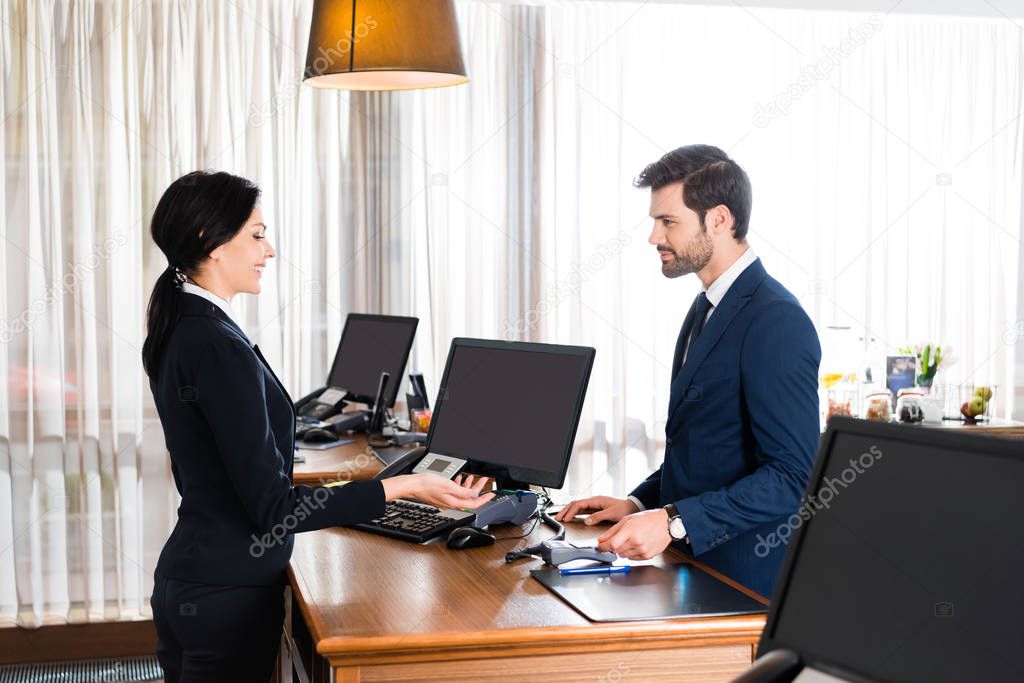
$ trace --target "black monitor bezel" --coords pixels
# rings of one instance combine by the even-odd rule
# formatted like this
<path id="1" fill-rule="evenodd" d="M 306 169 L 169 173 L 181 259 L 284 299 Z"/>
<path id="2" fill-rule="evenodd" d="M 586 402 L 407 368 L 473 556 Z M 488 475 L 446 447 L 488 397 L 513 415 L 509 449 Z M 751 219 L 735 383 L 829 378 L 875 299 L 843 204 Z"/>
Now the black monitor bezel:
<path id="1" fill-rule="evenodd" d="M 392 408 L 395 404 L 401 382 L 401 378 L 404 374 L 415 338 L 419 320 L 417 317 L 384 315 L 376 314 L 349 313 L 329 372 L 325 384 L 330 387 L 330 380 L 339 361 L 350 323 L 354 320 L 395 323 L 405 323 L 411 325 L 412 331 L 409 342 L 403 354 L 399 373 L 391 393 L 385 397 L 387 407 Z M 375 399 L 375 395 L 369 394 L 365 395 L 353 393 L 348 387 L 338 387 L 346 389 L 347 393 L 346 398 L 351 401 L 372 405 Z"/>
<path id="2" fill-rule="evenodd" d="M 465 454 L 440 453 L 468 460 L 464 470 L 473 474 L 489 476 L 506 485 L 534 485 L 557 489 L 562 488 L 569 465 L 596 352 L 592 347 L 573 346 L 530 342 L 514 342 L 461 337 L 452 338 L 439 390 L 436 397 L 426 444 L 426 452 L 433 452 L 432 444 L 436 429 L 444 412 L 445 403 L 442 399 L 445 393 L 455 351 L 461 346 L 503 351 L 515 351 L 578 356 L 584 358 L 586 366 L 583 379 L 574 400 L 571 427 L 568 431 L 559 470 L 555 472 L 488 463 L 474 458 L 467 458 Z M 517 424 L 518 429 L 528 428 Z"/>
<path id="3" fill-rule="evenodd" d="M 820 487 L 837 436 L 841 434 L 894 441 L 905 441 L 915 444 L 974 453 L 981 451 L 987 455 L 1021 461 L 1020 442 L 1010 439 L 965 432 L 954 428 L 896 424 L 845 417 L 832 417 L 821 439 L 818 456 L 804 496 L 815 495 Z M 866 683 L 882 683 L 867 674 L 825 660 L 821 655 L 804 651 L 799 644 L 775 638 L 775 633 L 786 594 L 789 589 L 794 567 L 809 524 L 800 524 L 790 540 L 771 599 L 771 605 L 756 657 L 760 657 L 773 650 L 784 649 L 797 653 L 805 666 Z"/>

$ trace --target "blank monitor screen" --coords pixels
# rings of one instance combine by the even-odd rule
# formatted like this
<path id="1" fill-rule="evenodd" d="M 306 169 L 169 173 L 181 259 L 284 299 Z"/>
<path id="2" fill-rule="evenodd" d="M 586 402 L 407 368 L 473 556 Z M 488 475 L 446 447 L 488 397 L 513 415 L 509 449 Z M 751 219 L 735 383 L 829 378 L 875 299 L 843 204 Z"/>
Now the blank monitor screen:
<path id="1" fill-rule="evenodd" d="M 376 394 L 382 370 L 391 374 L 384 394 L 388 408 L 394 405 L 418 324 L 418 318 L 360 314 L 349 314 L 328 379 L 328 386 L 345 388 L 352 399 L 364 403 L 372 403 Z"/>
<path id="2" fill-rule="evenodd" d="M 853 421 L 840 421 L 813 487 L 820 509 L 811 503 L 787 563 L 793 569 L 777 590 L 778 607 L 765 633 L 773 645 L 795 650 L 805 659 L 875 680 L 912 681 L 1024 680 L 1024 662 L 1019 655 L 1024 637 L 1024 583 L 1019 579 L 1024 562 L 1024 504 L 1024 461 L 1019 443 L 976 437 L 957 442 L 947 429 L 882 425 L 881 431 L 867 433 Z"/>
<path id="3" fill-rule="evenodd" d="M 594 350 L 586 347 L 463 339 L 454 339 L 451 347 L 434 414 L 427 446 L 429 451 L 470 460 L 470 471 L 488 474 L 492 467 L 508 470 L 507 478 L 522 483 L 559 487 L 563 484 L 594 357 Z"/>

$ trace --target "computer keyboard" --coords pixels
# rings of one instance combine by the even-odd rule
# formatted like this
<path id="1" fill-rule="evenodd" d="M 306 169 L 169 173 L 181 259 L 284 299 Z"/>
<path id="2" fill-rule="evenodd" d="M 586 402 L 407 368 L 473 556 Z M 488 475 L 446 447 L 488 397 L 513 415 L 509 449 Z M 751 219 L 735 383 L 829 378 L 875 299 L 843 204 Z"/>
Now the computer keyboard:
<path id="1" fill-rule="evenodd" d="M 418 543 L 422 543 L 448 533 L 454 528 L 464 526 L 472 522 L 475 517 L 474 513 L 461 510 L 442 510 L 426 504 L 401 499 L 387 502 L 384 515 L 369 522 L 352 525 L 356 528 L 373 533 Z"/>

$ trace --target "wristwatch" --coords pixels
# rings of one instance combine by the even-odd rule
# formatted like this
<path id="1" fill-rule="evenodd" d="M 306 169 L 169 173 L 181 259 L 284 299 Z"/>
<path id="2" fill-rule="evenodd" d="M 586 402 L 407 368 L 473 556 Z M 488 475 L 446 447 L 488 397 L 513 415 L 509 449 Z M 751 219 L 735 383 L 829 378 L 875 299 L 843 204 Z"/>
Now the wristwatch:
<path id="1" fill-rule="evenodd" d="M 681 517 L 678 512 L 675 505 L 670 503 L 662 508 L 667 512 L 669 519 L 668 530 L 671 537 L 675 540 L 685 540 L 687 536 L 684 524 Z"/>

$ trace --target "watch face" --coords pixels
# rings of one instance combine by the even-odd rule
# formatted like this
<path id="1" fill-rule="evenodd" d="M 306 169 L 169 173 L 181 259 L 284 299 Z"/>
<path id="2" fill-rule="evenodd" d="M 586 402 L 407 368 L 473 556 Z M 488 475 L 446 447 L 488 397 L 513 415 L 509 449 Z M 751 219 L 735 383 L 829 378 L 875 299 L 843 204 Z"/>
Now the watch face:
<path id="1" fill-rule="evenodd" d="M 670 535 L 677 540 L 684 538 L 685 534 L 685 529 L 681 518 L 675 517 L 670 521 L 669 528 Z"/>

